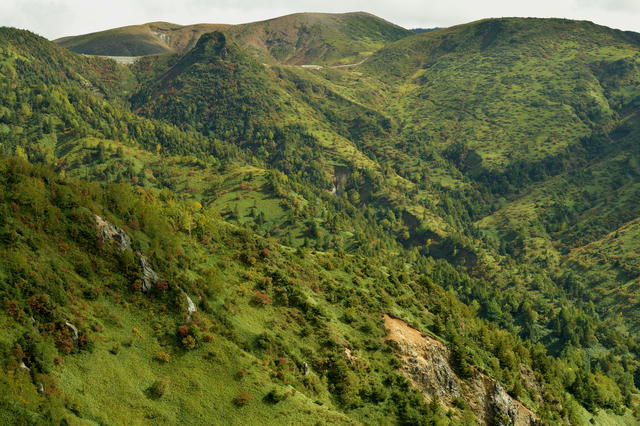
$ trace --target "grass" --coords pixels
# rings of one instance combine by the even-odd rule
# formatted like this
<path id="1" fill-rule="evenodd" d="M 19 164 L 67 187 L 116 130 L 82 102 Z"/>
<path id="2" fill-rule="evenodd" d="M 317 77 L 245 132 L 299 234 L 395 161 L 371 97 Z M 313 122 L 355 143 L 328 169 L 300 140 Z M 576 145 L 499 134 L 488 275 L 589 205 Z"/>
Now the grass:
<path id="1" fill-rule="evenodd" d="M 636 320 L 637 225 L 631 221 L 638 201 L 636 119 L 628 105 L 635 92 L 635 71 L 625 74 L 636 47 L 617 42 L 607 52 L 578 44 L 570 31 L 568 41 L 551 31 L 546 24 L 529 28 L 542 33 L 518 51 L 520 32 L 506 30 L 491 44 L 484 46 L 481 23 L 408 39 L 388 48 L 355 70 L 311 70 L 286 66 L 264 68 L 241 55 L 238 62 L 252 70 L 224 81 L 242 86 L 237 98 L 224 100 L 243 103 L 245 94 L 263 108 L 265 96 L 273 103 L 252 115 L 234 117 L 226 107 L 217 111 L 234 129 L 223 137 L 247 150 L 246 165 L 237 153 L 218 159 L 207 156 L 210 145 L 173 129 L 159 154 L 100 136 L 81 137 L 55 114 L 47 114 L 59 135 L 39 138 L 69 175 L 106 183 L 136 181 L 133 191 L 155 199 L 171 198 L 169 230 L 180 232 L 180 243 L 156 260 L 195 298 L 200 295 L 214 313 L 206 320 L 232 331 L 187 352 L 175 328 L 184 321 L 183 313 L 150 312 L 147 305 L 107 298 L 105 302 L 120 320 L 105 318 L 94 303 L 85 308 L 85 321 L 101 329 L 95 353 L 101 364 L 122 358 L 122 370 L 108 383 L 105 369 L 90 374 L 83 396 L 80 379 L 91 366 L 85 354 L 69 356 L 68 386 L 92 422 L 198 422 L 193 413 L 210 412 L 217 422 L 232 422 L 245 415 L 259 423 L 278 417 L 277 407 L 261 407 L 272 388 L 294 386 L 300 395 L 288 396 L 284 420 L 301 423 L 321 412 L 329 415 L 342 409 L 338 398 L 311 392 L 296 374 L 283 369 L 279 359 L 311 360 L 322 338 L 366 353 L 368 323 L 348 319 L 345 308 L 359 299 L 394 312 L 423 328 L 431 325 L 433 314 L 412 302 L 412 292 L 395 290 L 415 272 L 431 273 L 484 316 L 486 300 L 495 298 L 506 327 L 522 327 L 522 300 L 533 303 L 542 316 L 532 329 L 533 339 L 544 342 L 553 354 L 560 354 L 566 342 L 552 327 L 563 306 L 573 306 L 574 290 L 564 294 L 562 274 L 572 269 L 581 283 L 587 283 L 600 316 L 611 310 L 607 325 L 620 332 L 633 331 Z M 341 247 L 350 252 L 372 229 L 376 236 L 359 243 L 380 248 L 375 254 L 386 261 L 401 263 L 401 278 L 391 269 L 367 277 L 355 267 L 337 271 L 328 263 L 351 264 Z M 214 242 L 185 228 L 185 218 L 200 216 L 186 211 L 187 200 L 220 210 L 227 223 L 217 223 Z M 117 200 L 110 200 L 124 217 L 112 219 L 129 230 L 142 251 L 157 251 L 166 237 L 134 231 L 136 220 L 147 215 L 119 205 Z M 302 304 L 306 313 L 322 310 L 322 336 L 309 337 L 309 329 L 295 319 L 286 302 L 266 303 L 285 296 Z M 337 168 L 351 173 L 347 196 L 359 195 L 366 202 L 349 205 L 322 192 Z M 198 76 L 180 75 L 186 91 L 178 84 L 166 93 L 181 113 L 178 100 L 189 104 L 207 67 L 197 63 Z M 557 155 L 563 162 L 545 176 L 518 183 L 512 165 L 541 166 Z M 149 59 L 149 79 L 163 75 L 163 69 L 185 58 L 178 55 Z M 125 115 L 112 133 L 128 142 L 140 121 Z M 370 421 L 384 417 L 385 407 L 368 407 L 347 412 L 355 420 Z M 237 244 L 236 235 L 251 234 L 252 228 L 278 257 L 263 256 L 248 238 Z M 460 264 L 440 275 L 441 262 L 427 256 L 456 260 L 478 256 L 478 265 Z M 91 405 L 107 407 L 109 397 L 132 409 L 131 420 L 108 408 L 92 411 Z M 289 140 L 246 130 L 265 122 L 262 133 L 296 130 Z M 595 129 L 602 130 L 606 143 L 602 149 L 586 138 Z M 191 131 L 207 117 L 207 102 L 199 104 L 204 114 L 183 125 Z M 301 247 L 307 238 L 320 241 L 314 248 L 336 252 L 321 254 Z M 374 367 L 387 371 L 383 355 L 370 355 Z M 170 149 L 193 148 L 194 155 L 172 156 Z M 282 347 L 260 346 L 264 332 Z M 314 189 L 303 176 L 321 171 Z M 30 121 L 21 128 L 29 138 L 37 133 Z M 227 390 L 216 389 L 216 377 L 231 383 Z M 280 164 L 257 150 L 269 148 L 271 157 L 286 157 Z M 265 306 L 256 300 L 255 290 L 265 291 Z M 379 292 L 383 280 L 393 280 L 386 293 Z M 168 353 L 168 363 L 155 359 L 159 351 Z M 142 327 L 136 324 L 148 318 L 162 319 Z M 99 112 L 108 121 L 120 111 Z M 384 230 L 371 227 L 389 216 Z M 154 383 L 161 385 L 167 377 L 166 389 L 154 392 Z M 188 398 L 189 392 L 201 393 L 203 401 Z M 107 152 L 97 162 L 100 141 Z M 216 271 L 201 284 L 206 274 L 197 268 Z M 494 364 L 478 359 L 477 364 L 491 369 Z M 292 283 L 273 271 L 285 270 Z M 185 368 L 192 370 L 182 377 L 174 372 Z M 120 387 L 126 390 L 121 397 L 111 395 Z M 367 178 L 356 182 L 354 169 Z M 504 24 L 517 29 L 521 19 Z M 44 157 L 31 147 L 32 159 Z M 159 106 L 165 98 L 150 96 Z M 159 190 L 169 186 L 177 196 Z M 493 185 L 506 177 L 504 188 Z M 482 279 L 473 281 L 462 270 Z M 626 222 L 618 235 L 610 233 Z M 282 259 L 299 259 L 283 266 Z M 6 197 L 29 187 L 8 191 Z M 287 167 L 288 177 L 276 169 Z M 622 311 L 630 324 L 619 320 Z M 222 369 L 238 365 L 236 372 Z M 472 229 L 473 220 L 483 232 Z M 124 288 L 131 283 L 115 280 Z"/>
<path id="2" fill-rule="evenodd" d="M 598 410 L 598 412 L 594 414 L 590 413 L 585 409 L 579 406 L 579 411 L 585 424 L 588 422 L 597 426 L 631 426 L 637 424 L 637 419 L 633 417 L 633 416 L 628 409 L 623 416 L 617 415 L 607 410 Z"/>

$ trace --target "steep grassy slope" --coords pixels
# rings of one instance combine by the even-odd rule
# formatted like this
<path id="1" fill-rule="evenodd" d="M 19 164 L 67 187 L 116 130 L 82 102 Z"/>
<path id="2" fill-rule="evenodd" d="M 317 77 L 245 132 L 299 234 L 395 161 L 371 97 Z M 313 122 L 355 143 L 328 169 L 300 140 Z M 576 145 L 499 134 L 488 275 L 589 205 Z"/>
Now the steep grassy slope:
<path id="1" fill-rule="evenodd" d="M 0 32 L 0 68 L 5 81 L 9 81 L 18 78 L 33 85 L 39 84 L 58 85 L 71 85 L 77 88 L 88 88 L 98 97 L 106 97 L 113 101 L 120 100 L 133 90 L 137 84 L 136 78 L 132 74 L 129 69 L 110 60 L 105 60 L 98 58 L 82 58 L 39 37 L 29 32 L 21 32 L 11 28 L 1 27 Z M 5 100 L 12 106 L 19 98 L 15 98 Z M 3 96 L 12 96 L 6 90 Z"/>
<path id="2" fill-rule="evenodd" d="M 0 410 L 5 421 L 48 421 L 55 424 L 123 423 L 186 424 L 237 422 L 316 424 L 320 420 L 333 425 L 396 420 L 405 424 L 448 424 L 438 405 L 427 405 L 398 372 L 393 346 L 383 343 L 382 312 L 403 316 L 425 331 L 429 328 L 452 346 L 457 358 L 453 366 L 464 380 L 467 360 L 502 382 L 508 390 L 518 383 L 520 361 L 549 375 L 548 397 L 562 400 L 551 372 L 562 368 L 539 349 L 487 324 L 426 277 L 410 277 L 403 269 L 403 260 L 382 263 L 357 257 L 288 249 L 221 221 L 216 211 L 193 202 L 177 203 L 171 191 L 144 190 L 126 185 L 108 185 L 103 189 L 83 181 L 58 179 L 52 171 L 16 158 L 0 162 L 3 201 L 0 231 L 5 254 L 0 277 L 4 305 L 0 317 L 5 330 L 1 340 L 3 377 Z M 158 275 L 145 296 L 141 291 L 148 276 L 140 265 L 142 255 Z M 130 243 L 115 239 L 99 214 L 131 237 Z M 573 409 L 539 413 L 550 421 L 559 421 L 559 415 L 574 416 Z M 442 329 L 441 315 L 455 317 Z M 455 423 L 463 417 L 462 410 L 450 414 Z M 471 348 L 467 346 L 477 338 L 484 342 Z M 191 298 L 197 303 L 197 313 L 190 306 Z"/>
<path id="3" fill-rule="evenodd" d="M 568 274 L 572 260 L 562 265 L 570 248 L 601 237 L 635 217 L 626 197 L 633 193 L 636 130 L 634 101 L 589 123 L 590 134 L 568 144 L 560 167 L 553 162 L 524 162 L 502 169 L 473 168 L 463 145 L 442 145 L 423 138 L 406 123 L 417 123 L 404 106 L 422 88 L 409 66 L 396 77 L 383 64 L 371 70 L 369 61 L 354 69 L 310 69 L 294 66 L 265 66 L 254 59 L 226 32 L 206 34 L 189 53 L 151 56 L 131 69 L 141 82 L 131 100 L 139 116 L 118 105 L 95 98 L 87 87 L 61 78 L 46 86 L 37 75 L 56 75 L 59 64 L 32 60 L 34 69 L 0 76 L 3 91 L 0 141 L 6 154 L 52 166 L 59 177 L 14 159 L 9 161 L 4 206 L 10 220 L 8 234 L 23 235 L 48 212 L 77 205 L 106 216 L 127 232 L 168 285 L 177 284 L 191 297 L 202 296 L 205 327 L 222 348 L 238 355 L 225 359 L 224 367 L 200 363 L 208 342 L 192 328 L 183 331 L 204 345 L 190 350 L 191 340 L 179 335 L 185 306 L 176 287 L 162 308 L 137 293 L 141 269 L 119 257 L 120 269 L 83 279 L 100 288 L 112 273 L 127 307 L 111 295 L 99 302 L 122 314 L 123 332 L 109 326 L 103 348 L 95 354 L 102 364 L 120 352 L 142 382 L 120 373 L 112 388 L 86 371 L 94 358 L 77 359 L 58 377 L 67 394 L 81 395 L 79 405 L 67 405 L 93 420 L 120 423 L 113 406 L 131 400 L 137 416 L 157 417 L 161 423 L 194 421 L 191 414 L 214 410 L 216 419 L 262 419 L 262 405 L 250 405 L 271 386 L 290 392 L 287 403 L 295 402 L 290 422 L 306 422 L 305 400 L 294 398 L 311 389 L 300 374 L 306 362 L 320 382 L 312 399 L 347 421 L 419 424 L 434 419 L 447 423 L 436 403 L 429 407 L 398 378 L 392 350 L 380 345 L 382 312 L 390 312 L 445 341 L 452 354 L 452 367 L 464 382 L 475 371 L 485 372 L 547 422 L 556 423 L 563 417 L 581 421 L 575 400 L 593 413 L 606 408 L 614 417 L 635 406 L 639 348 L 635 335 L 608 325 L 597 299 L 591 301 Z M 230 403 L 242 389 L 201 378 L 205 374 L 180 378 L 180 368 L 199 365 L 209 373 L 247 369 L 238 374 L 238 387 L 250 376 L 249 392 L 254 398 L 240 411 Z M 624 99 L 633 100 L 633 67 L 626 65 L 624 72 L 594 71 L 609 88 L 624 88 Z M 504 26 L 552 32 L 556 21 L 500 21 Z M 84 242 L 72 242 L 77 227 L 69 231 L 68 243 L 97 266 L 97 252 Z M 156 354 L 165 351 L 177 369 L 161 369 L 164 354 L 149 368 L 135 364 Z M 186 388 L 223 402 L 217 406 L 184 398 Z M 460 400 L 449 418 L 454 425 L 470 419 Z M 30 293 L 8 293 L 26 313 L 29 297 L 50 292 Z M 625 215 L 594 227 L 596 220 L 625 205 Z M 144 345 L 156 328 L 168 351 Z M 165 376 L 178 388 L 180 397 L 162 397 Z M 136 308 L 162 318 L 162 326 L 125 309 Z M 91 226 L 79 209 L 68 212 L 79 225 Z M 280 337 L 256 337 L 256 333 L 275 330 L 285 323 Z M 42 39 L 31 37 L 29 51 L 48 48 Z M 6 250 L 35 257 L 24 245 L 9 245 Z M 146 339 L 122 340 L 130 326 Z M 248 367 L 255 358 L 263 359 L 264 375 Z M 78 187 L 74 197 L 51 186 L 51 179 L 56 186 Z M 504 128 L 517 129 L 508 117 L 495 116 Z M 15 339 L 8 341 L 6 360 L 16 355 Z M 65 181 L 64 175 L 90 180 L 101 185 Z M 597 204 L 613 189 L 621 189 L 609 203 Z M 422 112 L 420 126 L 434 126 L 436 122 Z M 68 54 L 81 68 L 92 60 Z M 344 348 L 354 351 L 363 364 L 353 363 Z M 111 391 L 119 386 L 129 389 L 126 397 Z M 27 274 L 29 285 L 48 287 Z M 47 234 L 43 225 L 34 226 L 34 235 Z M 19 277 L 6 273 L 10 289 Z M 509 33 L 497 31 L 496 46 Z M 597 214 L 578 217 L 587 207 Z M 8 361 L 6 373 L 20 368 Z M 82 396 L 81 380 L 91 384 Z M 176 406 L 188 407 L 175 418 Z M 433 51 L 416 49 L 416 57 Z M 90 195 L 95 205 L 80 202 Z M 84 301 L 93 307 L 90 290 Z M 591 184 L 586 195 L 580 184 Z"/>
<path id="4" fill-rule="evenodd" d="M 345 64 L 358 62 L 389 43 L 413 33 L 370 14 L 360 12 L 341 14 L 300 13 L 253 23 L 237 25 L 211 24 L 201 24 L 185 26 L 159 22 L 121 28 L 79 36 L 65 37 L 54 42 L 77 53 L 114 56 L 136 56 L 172 52 L 186 52 L 195 46 L 200 37 L 205 33 L 222 30 L 229 31 L 241 45 L 261 61 L 294 64 L 335 64 L 341 62 Z"/>
<path id="5" fill-rule="evenodd" d="M 91 55 L 120 56 L 140 56 L 163 53 L 187 51 L 193 47 L 202 34 L 227 28 L 229 25 L 205 24 L 200 24 L 185 26 L 163 22 L 156 22 L 141 25 L 131 26 L 78 36 L 70 36 L 55 40 L 57 44 L 74 52 Z"/>
<path id="6" fill-rule="evenodd" d="M 558 157 L 581 138 L 590 135 L 594 128 L 611 128 L 620 111 L 637 97 L 636 87 L 639 78 L 636 63 L 639 55 L 640 39 L 637 34 L 615 31 L 589 23 L 563 20 L 505 19 L 492 19 L 411 37 L 383 49 L 362 67 L 371 73 L 400 79 L 395 85 L 402 95 L 391 108 L 403 123 L 403 136 L 427 143 L 446 155 L 462 170 L 478 175 L 484 169 L 503 171 L 511 166 L 556 170 Z"/>

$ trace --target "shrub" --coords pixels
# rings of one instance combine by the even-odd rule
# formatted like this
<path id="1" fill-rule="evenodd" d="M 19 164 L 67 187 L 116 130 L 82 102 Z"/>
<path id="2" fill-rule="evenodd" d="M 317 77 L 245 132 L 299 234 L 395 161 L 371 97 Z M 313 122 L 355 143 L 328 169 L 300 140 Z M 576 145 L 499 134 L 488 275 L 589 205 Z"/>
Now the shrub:
<path id="1" fill-rule="evenodd" d="M 466 403 L 464 399 L 463 398 L 455 397 L 452 400 L 452 404 L 456 407 L 461 410 L 464 410 L 466 407 Z"/>
<path id="2" fill-rule="evenodd" d="M 289 394 L 277 389 L 272 389 L 267 395 L 266 397 L 267 401 L 268 401 L 275 404 L 284 400 L 289 396 Z"/>
<path id="3" fill-rule="evenodd" d="M 187 350 L 192 350 L 195 348 L 196 344 L 196 340 L 192 335 L 191 337 L 190 335 L 181 340 L 184 346 Z"/>
<path id="4" fill-rule="evenodd" d="M 170 361 L 170 356 L 168 353 L 164 352 L 156 352 L 155 355 L 155 359 L 165 362 L 165 363 Z"/>
<path id="5" fill-rule="evenodd" d="M 152 385 L 150 390 L 153 395 L 157 397 L 161 397 L 167 394 L 169 390 L 170 384 L 170 380 L 168 376 L 163 378 L 158 378 Z"/>
<path id="6" fill-rule="evenodd" d="M 254 302 L 260 305 L 270 305 L 273 303 L 272 302 L 271 298 L 260 291 L 258 290 L 254 290 L 255 295 L 254 298 Z"/>
<path id="7" fill-rule="evenodd" d="M 247 392 L 241 391 L 236 397 L 233 401 L 235 405 L 239 406 L 243 406 L 250 402 L 251 401 L 253 397 L 249 394 Z"/>

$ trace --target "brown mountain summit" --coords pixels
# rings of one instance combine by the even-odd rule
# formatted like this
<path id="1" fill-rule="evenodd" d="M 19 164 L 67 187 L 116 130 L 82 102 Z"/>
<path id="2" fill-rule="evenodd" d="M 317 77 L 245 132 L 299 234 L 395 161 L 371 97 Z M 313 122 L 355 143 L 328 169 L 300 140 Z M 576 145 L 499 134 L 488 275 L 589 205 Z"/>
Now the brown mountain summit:
<path id="1" fill-rule="evenodd" d="M 163 22 L 157 22 L 119 28 L 83 35 L 67 37 L 55 40 L 56 43 L 77 53 L 106 56 L 139 56 L 175 52 L 184 52 L 193 48 L 202 34 L 219 30 L 227 30 L 236 38 L 239 44 L 263 62 L 276 62 L 293 64 L 308 63 L 328 64 L 343 61 L 362 59 L 390 43 L 412 34 L 410 31 L 370 14 L 362 12 L 340 14 L 312 13 L 299 13 L 262 21 L 239 25 L 217 24 L 199 24 L 184 26 Z"/>

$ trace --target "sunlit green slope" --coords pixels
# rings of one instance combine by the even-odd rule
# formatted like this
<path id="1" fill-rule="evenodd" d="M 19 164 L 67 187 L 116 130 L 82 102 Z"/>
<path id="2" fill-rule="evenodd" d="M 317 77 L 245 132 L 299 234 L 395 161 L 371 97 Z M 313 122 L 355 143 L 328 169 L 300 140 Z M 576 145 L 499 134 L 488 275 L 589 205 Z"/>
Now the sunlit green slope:
<path id="1" fill-rule="evenodd" d="M 549 423 L 587 420 L 599 410 L 609 410 L 606 421 L 634 410 L 639 349 L 633 327 L 618 318 L 632 318 L 631 293 L 633 274 L 636 120 L 633 35 L 570 21 L 487 20 L 496 38 L 482 50 L 483 22 L 406 39 L 360 65 L 344 69 L 260 64 L 226 32 L 207 34 L 190 53 L 147 57 L 130 70 L 112 66 L 129 79 L 135 92 L 128 100 L 121 86 L 104 75 L 113 95 L 102 98 L 71 74 L 96 60 L 66 53 L 55 64 L 35 54 L 38 44 L 56 54 L 43 38 L 6 29 L 7 61 L 16 72 L 1 75 L 1 144 L 8 161 L 4 197 L 8 252 L 30 259 L 37 247 L 47 248 L 44 258 L 56 257 L 55 246 L 37 242 L 27 248 L 16 234 L 48 242 L 44 216 L 59 209 L 77 225 L 62 241 L 93 265 L 112 265 L 104 272 L 72 268 L 83 280 L 75 285 L 102 288 L 112 277 L 120 292 L 74 295 L 88 304 L 86 316 L 62 295 L 56 301 L 56 324 L 92 316 L 101 322 L 94 354 L 65 355 L 57 377 L 65 409 L 95 421 L 121 423 L 113 407 L 130 400 L 138 419 L 156 417 L 158 423 L 197 423 L 194 414 L 216 410 L 205 422 L 241 419 L 266 420 L 279 406 L 268 393 L 271 386 L 289 394 L 291 416 L 274 422 L 301 422 L 325 412 L 327 421 L 385 422 L 415 424 L 437 418 L 446 423 L 439 408 L 423 406 L 420 394 L 403 399 L 408 385 L 399 378 L 393 351 L 382 344 L 381 315 L 387 311 L 444 340 L 454 352 L 454 368 L 463 378 L 471 365 L 485 372 Z M 443 68 L 436 75 L 450 84 L 436 87 L 421 79 L 425 64 L 451 60 L 460 80 L 471 81 L 465 71 L 495 48 L 506 55 L 511 38 L 521 51 L 534 48 L 537 34 L 573 37 L 578 53 L 593 48 L 581 41 L 610 37 L 619 54 L 610 62 L 587 66 L 602 88 L 608 106 L 564 126 L 550 118 L 549 131 L 563 132 L 562 149 L 536 161 L 534 151 L 496 168 L 466 144 L 475 143 L 465 131 L 436 138 L 421 137 L 423 129 L 452 125 L 458 118 L 424 108 L 437 95 L 442 101 L 459 94 Z M 148 299 L 137 293 L 141 269 L 113 253 L 116 263 L 99 259 L 93 240 L 73 242 L 91 226 L 86 211 L 100 213 L 125 230 L 167 284 L 179 286 L 199 305 L 199 311 L 214 342 L 192 329 L 195 349 L 179 329 L 186 321 L 176 286 L 162 308 L 159 293 Z M 11 312 L 16 305 L 27 314 L 30 296 L 55 293 L 27 272 L 23 291 L 9 261 L 4 279 L 8 301 L 5 324 L 16 327 L 6 342 L 5 373 L 20 374 L 16 342 L 26 348 L 30 328 Z M 115 383 L 105 383 L 87 367 L 120 355 L 137 376 L 119 372 Z M 526 127 L 499 110 L 492 121 L 512 133 Z M 232 357 L 212 366 L 206 343 L 216 343 Z M 534 370 L 538 384 L 522 392 L 520 363 Z M 590 264 L 600 251 L 579 248 L 599 239 L 608 252 L 600 266 Z M 443 34 L 456 34 L 461 46 L 442 53 Z M 626 245 L 619 256 L 608 234 L 619 228 Z M 457 425 L 470 415 L 460 402 L 448 418 Z M 520 94 L 501 91 L 486 102 L 516 102 Z M 299 376 L 306 361 L 320 382 L 317 387 Z M 107 326 L 96 303 L 124 318 Z M 37 391 L 40 368 L 30 353 L 25 365 L 36 365 L 29 389 Z M 357 352 L 362 365 L 345 362 L 344 348 Z M 178 373 L 188 365 L 207 370 L 186 378 Z M 202 400 L 184 399 L 187 388 L 207 396 Z M 279 337 L 257 335 L 277 329 L 287 323 Z M 23 52 L 14 44 L 22 35 L 29 43 Z M 616 109 L 612 93 L 622 93 L 623 106 Z M 530 30 L 532 44 L 514 36 Z M 585 290 L 601 286 L 602 300 Z M 51 166 L 31 169 L 23 160 Z M 628 287 L 613 296 L 610 285 Z M 572 79 L 557 83 L 574 91 Z M 226 387 L 208 374 L 222 374 Z M 579 36 L 579 28 L 592 28 L 588 36 Z M 573 400 L 591 412 L 583 416 Z M 57 187 L 70 187 L 60 198 Z"/>

